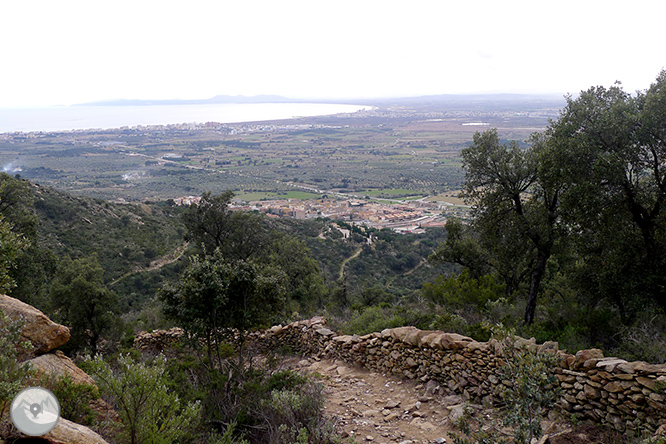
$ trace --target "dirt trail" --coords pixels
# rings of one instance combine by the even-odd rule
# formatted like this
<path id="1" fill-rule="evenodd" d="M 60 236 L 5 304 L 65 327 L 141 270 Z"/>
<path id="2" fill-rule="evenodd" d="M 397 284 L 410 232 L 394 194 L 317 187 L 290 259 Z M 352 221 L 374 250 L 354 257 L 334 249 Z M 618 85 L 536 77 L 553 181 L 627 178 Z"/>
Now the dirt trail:
<path id="1" fill-rule="evenodd" d="M 447 436 L 449 431 L 453 430 L 449 420 L 450 408 L 463 402 L 459 396 L 443 396 L 438 385 L 433 382 L 426 385 L 413 381 L 398 379 L 339 361 L 306 359 L 295 364 L 298 370 L 319 376 L 326 389 L 326 415 L 338 418 L 338 428 L 344 436 L 351 436 L 359 443 L 371 442 L 378 443 L 426 444 L 452 442 Z"/>
<path id="2" fill-rule="evenodd" d="M 361 253 L 364 247 L 360 247 L 353 255 L 345 259 L 342 263 L 340 267 L 340 280 L 344 279 L 344 269 L 347 263 L 352 260 L 358 257 Z"/>
<path id="3" fill-rule="evenodd" d="M 448 432 L 459 430 L 451 423 L 462 415 L 464 401 L 459 395 L 450 395 L 434 381 L 423 384 L 417 381 L 399 379 L 391 375 L 381 374 L 337 360 L 318 360 L 309 358 L 301 360 L 296 359 L 290 362 L 289 366 L 299 371 L 314 375 L 325 385 L 326 402 L 325 407 L 326 415 L 337 419 L 337 430 L 345 437 L 350 437 L 360 444 L 441 444 L 454 442 Z M 610 442 L 623 442 L 619 433 L 600 426 L 585 423 L 574 428 L 568 423 L 544 419 L 542 426 L 548 437 L 543 436 L 538 443 L 596 444 Z M 476 420 L 482 422 L 490 420 L 492 411 L 474 405 Z"/>

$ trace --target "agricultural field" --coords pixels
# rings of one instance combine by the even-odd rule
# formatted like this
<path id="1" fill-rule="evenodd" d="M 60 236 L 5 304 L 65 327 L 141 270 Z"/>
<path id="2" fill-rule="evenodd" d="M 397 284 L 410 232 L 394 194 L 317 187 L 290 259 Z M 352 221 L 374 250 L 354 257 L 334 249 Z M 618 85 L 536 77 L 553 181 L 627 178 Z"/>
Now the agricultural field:
<path id="1" fill-rule="evenodd" d="M 447 102 L 379 103 L 371 112 L 293 119 L 284 121 L 236 124 L 176 125 L 53 133 L 0 133 L 0 163 L 7 172 L 19 174 L 35 182 L 73 193 L 109 200 L 140 201 L 158 201 L 210 191 L 217 193 L 231 188 L 244 200 L 281 198 L 304 199 L 330 194 L 350 194 L 357 198 L 410 200 L 445 194 L 460 188 L 463 178 L 459 155 L 461 149 L 470 143 L 474 132 L 496 127 L 502 139 L 525 141 L 532 132 L 542 130 L 558 111 L 558 102 L 537 101 L 526 103 L 522 101 L 451 103 Z"/>

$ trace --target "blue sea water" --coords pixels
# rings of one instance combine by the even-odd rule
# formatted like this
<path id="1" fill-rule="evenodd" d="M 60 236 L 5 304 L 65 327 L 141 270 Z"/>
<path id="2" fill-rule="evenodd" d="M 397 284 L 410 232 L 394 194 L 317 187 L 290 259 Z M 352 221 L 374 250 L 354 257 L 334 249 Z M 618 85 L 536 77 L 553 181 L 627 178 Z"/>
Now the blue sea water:
<path id="1" fill-rule="evenodd" d="M 258 104 L 215 104 L 181 105 L 127 106 L 71 106 L 32 108 L 0 108 L 0 133 L 40 131 L 60 131 L 90 129 L 103 129 L 149 125 L 158 125 L 213 122 L 224 123 L 252 122 L 344 113 L 351 113 L 372 107 L 367 106 L 340 104 L 294 103 L 260 103 Z"/>

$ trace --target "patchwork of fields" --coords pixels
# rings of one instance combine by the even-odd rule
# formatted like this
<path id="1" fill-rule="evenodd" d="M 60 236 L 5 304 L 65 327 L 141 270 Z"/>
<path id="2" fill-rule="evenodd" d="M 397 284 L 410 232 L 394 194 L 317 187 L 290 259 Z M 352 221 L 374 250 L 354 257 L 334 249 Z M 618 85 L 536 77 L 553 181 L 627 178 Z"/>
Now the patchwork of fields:
<path id="1" fill-rule="evenodd" d="M 469 109 L 454 109 L 445 103 L 426 106 L 384 105 L 365 113 L 294 119 L 281 122 L 232 124 L 177 125 L 53 133 L 0 133 L 0 163 L 7 172 L 20 174 L 32 181 L 70 192 L 105 199 L 121 199 L 127 201 L 158 201 L 210 191 L 217 193 L 231 188 L 244 200 L 285 198 L 304 199 L 327 195 L 352 194 L 357 198 L 407 200 L 433 196 L 432 200 L 442 200 L 441 196 L 459 188 L 463 179 L 459 156 L 460 150 L 470 142 L 474 133 L 490 127 L 497 128 L 501 138 L 525 141 L 531 132 L 544 129 L 548 118 L 557 115 L 557 106 L 536 101 L 530 109 L 523 104 L 485 105 L 472 104 Z M 469 125 L 476 122 L 482 122 L 488 125 Z"/>

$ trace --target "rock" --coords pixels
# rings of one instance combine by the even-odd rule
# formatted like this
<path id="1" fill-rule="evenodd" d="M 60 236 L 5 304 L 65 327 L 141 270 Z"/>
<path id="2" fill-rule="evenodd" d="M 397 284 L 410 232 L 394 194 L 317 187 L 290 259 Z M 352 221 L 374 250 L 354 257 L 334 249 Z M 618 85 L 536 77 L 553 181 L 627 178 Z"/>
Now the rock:
<path id="1" fill-rule="evenodd" d="M 323 327 L 322 328 L 316 329 L 315 332 L 322 336 L 328 337 L 329 336 L 334 336 L 335 334 L 336 333 L 331 330 L 327 328 Z"/>
<path id="2" fill-rule="evenodd" d="M 462 397 L 458 395 L 448 395 L 443 398 L 442 398 L 441 402 L 445 405 L 453 406 L 454 405 L 461 404 L 463 401 Z"/>
<path id="3" fill-rule="evenodd" d="M 434 380 L 430 380 L 426 383 L 425 390 L 425 394 L 431 396 L 437 394 L 440 390 L 440 385 Z"/>
<path id="4" fill-rule="evenodd" d="M 575 356 L 574 367 L 577 368 L 581 368 L 585 362 L 589 360 L 594 359 L 598 360 L 603 359 L 603 352 L 599 349 L 590 349 L 586 350 L 581 350 L 577 352 Z"/>
<path id="5" fill-rule="evenodd" d="M 65 376 L 70 376 L 72 380 L 75 384 L 86 384 L 95 386 L 94 380 L 74 364 L 74 362 L 60 351 L 54 353 L 50 353 L 39 356 L 28 361 L 37 372 L 41 375 L 53 375 L 61 378 Z"/>
<path id="6" fill-rule="evenodd" d="M 458 422 L 464 415 L 465 414 L 464 405 L 462 404 L 451 406 L 446 408 L 448 408 L 450 412 L 448 417 L 451 422 L 454 423 Z"/>
<path id="7" fill-rule="evenodd" d="M 388 400 L 385 406 L 386 409 L 392 409 L 397 408 L 400 404 L 401 403 L 398 399 L 398 401 L 394 400 Z"/>
<path id="8" fill-rule="evenodd" d="M 626 360 L 615 358 L 610 357 L 608 358 L 601 359 L 596 362 L 596 367 L 602 369 L 607 372 L 613 372 L 618 365 L 623 364 L 627 364 Z"/>
<path id="9" fill-rule="evenodd" d="M 411 326 L 401 327 L 390 329 L 382 331 L 382 337 L 386 337 L 385 333 L 390 337 L 402 342 L 407 336 L 409 334 L 420 330 L 415 327 Z"/>
<path id="10" fill-rule="evenodd" d="M 102 437 L 87 427 L 77 424 L 63 418 L 60 418 L 57 424 L 53 430 L 41 438 L 45 439 L 48 443 L 55 444 L 108 444 Z"/>
<path id="11" fill-rule="evenodd" d="M 69 328 L 51 321 L 47 316 L 37 309 L 14 298 L 4 295 L 0 295 L 0 309 L 12 320 L 22 319 L 25 324 L 22 331 L 21 336 L 32 343 L 34 347 L 31 351 L 31 355 L 39 355 L 47 352 L 66 343 L 71 338 Z"/>
<path id="12" fill-rule="evenodd" d="M 558 342 L 551 341 L 547 341 L 538 347 L 538 351 L 541 352 L 551 353 L 555 353 L 559 350 L 559 346 Z"/>

